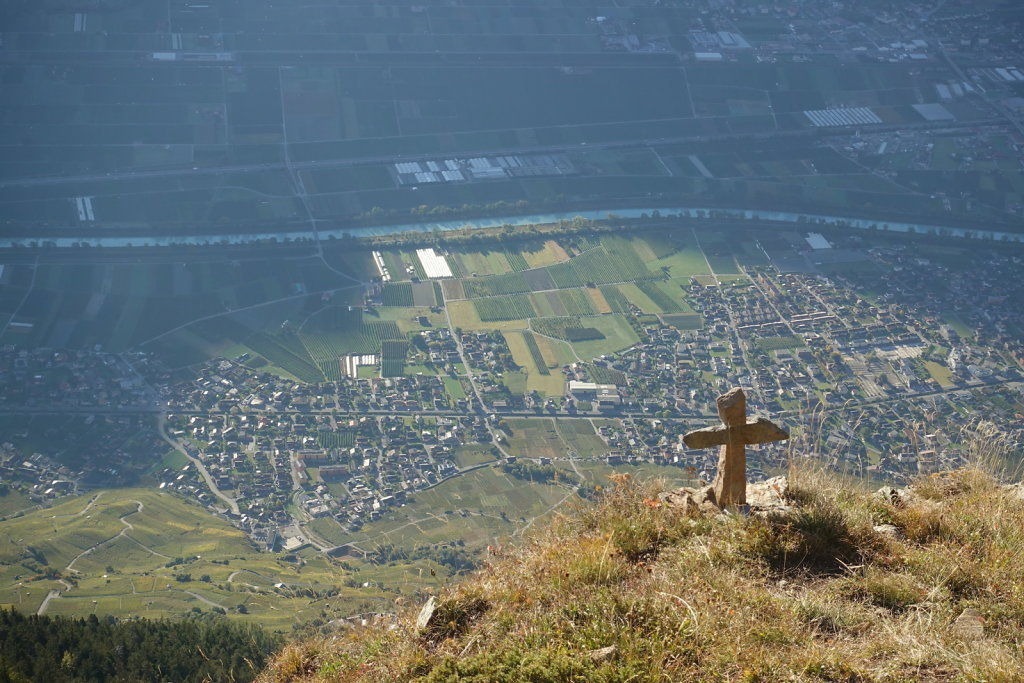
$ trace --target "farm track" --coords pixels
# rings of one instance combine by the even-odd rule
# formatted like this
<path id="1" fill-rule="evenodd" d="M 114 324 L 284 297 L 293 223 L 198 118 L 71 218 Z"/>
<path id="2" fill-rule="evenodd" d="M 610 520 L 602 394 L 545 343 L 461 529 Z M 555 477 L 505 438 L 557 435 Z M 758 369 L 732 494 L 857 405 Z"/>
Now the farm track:
<path id="1" fill-rule="evenodd" d="M 208 315 L 191 320 L 135 345 L 137 347 L 141 347 L 156 341 L 183 329 L 193 324 L 266 306 L 323 293 L 329 291 L 335 291 L 354 288 L 356 284 L 324 290 L 307 292 L 301 294 L 291 295 L 239 308 Z M 348 279 L 354 279 L 346 275 Z"/>
<path id="2" fill-rule="evenodd" d="M 64 515 L 54 515 L 50 517 L 53 519 L 57 519 L 65 517 L 70 517 L 81 516 L 83 515 L 94 506 L 98 499 L 105 493 L 101 491 L 88 501 L 88 502 L 78 513 L 71 513 Z"/>
<path id="3" fill-rule="evenodd" d="M 39 258 L 37 256 L 32 265 L 32 277 L 29 286 L 20 302 L 0 329 L 0 337 L 4 334 L 29 299 L 34 289 L 39 269 Z"/>
<path id="4" fill-rule="evenodd" d="M 137 509 L 126 513 L 118 518 L 125 528 L 117 534 L 86 549 L 74 557 L 65 568 L 65 572 L 81 573 L 73 565 L 84 556 L 91 554 L 99 548 L 111 543 L 122 537 L 127 538 L 155 556 L 170 560 L 171 558 L 155 551 L 136 539 L 126 534 L 135 528 L 126 518 L 142 511 L 145 506 L 140 500 L 133 500 L 137 505 Z M 62 591 L 54 589 L 50 591 L 37 610 L 36 614 L 40 616 L 44 615 L 51 601 L 64 595 Z M 70 516 L 80 516 L 90 509 L 102 494 L 102 492 L 92 498 L 89 502 L 80 512 Z M 58 579 L 65 587 L 65 593 L 73 590 L 73 585 L 64 579 Z M 133 593 L 136 591 L 133 582 Z"/>
<path id="5" fill-rule="evenodd" d="M 226 611 L 227 607 L 218 603 L 214 602 L 199 594 L 189 590 L 171 589 L 171 590 L 189 595 L 201 602 L 209 606 L 218 608 Z"/>
<path id="6" fill-rule="evenodd" d="M 167 559 L 172 559 L 167 556 L 158 553 L 136 539 L 126 535 L 128 531 L 134 530 L 134 526 L 124 518 L 139 513 L 144 509 L 144 505 L 141 501 L 133 500 L 138 506 L 136 510 L 125 514 L 119 517 L 119 521 L 126 526 L 119 533 L 84 550 L 71 560 L 65 569 L 66 572 L 71 572 L 80 573 L 73 566 L 75 562 L 86 555 L 91 554 L 97 549 L 114 541 L 123 536 L 131 540 L 152 554 Z"/>

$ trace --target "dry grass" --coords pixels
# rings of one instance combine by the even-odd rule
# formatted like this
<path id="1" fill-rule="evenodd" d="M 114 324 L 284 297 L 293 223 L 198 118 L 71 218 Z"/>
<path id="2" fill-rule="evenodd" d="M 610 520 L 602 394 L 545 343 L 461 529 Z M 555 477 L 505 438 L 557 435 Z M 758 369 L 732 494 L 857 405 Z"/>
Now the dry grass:
<path id="1" fill-rule="evenodd" d="M 657 487 L 620 476 L 603 494 L 503 556 L 493 558 L 470 579 L 439 594 L 440 615 L 424 633 L 415 632 L 415 610 L 397 621 L 287 648 L 261 678 L 264 683 L 291 681 L 855 681 L 1024 681 L 1024 502 L 990 475 L 973 469 L 921 479 L 907 502 L 898 506 L 817 472 L 795 472 L 791 485 L 795 514 L 771 519 L 690 515 L 657 503 Z M 979 640 L 961 634 L 952 624 L 965 607 L 980 610 L 985 632 Z M 894 539 L 873 529 L 880 523 L 895 525 L 901 534 Z"/>

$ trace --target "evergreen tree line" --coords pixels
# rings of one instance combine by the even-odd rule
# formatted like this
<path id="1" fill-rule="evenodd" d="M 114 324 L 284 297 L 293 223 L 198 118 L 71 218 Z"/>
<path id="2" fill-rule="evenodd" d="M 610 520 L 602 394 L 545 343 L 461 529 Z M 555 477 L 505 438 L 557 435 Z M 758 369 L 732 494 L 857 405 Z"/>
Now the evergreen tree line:
<path id="1" fill-rule="evenodd" d="M 279 649 L 281 640 L 257 626 L 232 622 L 222 618 L 187 618 L 177 621 L 144 619 L 120 621 L 113 617 L 97 618 L 95 614 L 83 619 L 26 615 L 13 610 L 0 610 L 0 683 L 46 682 L 51 683 L 130 683 L 166 681 L 182 682 L 221 681 L 238 683 L 252 681 L 263 668 L 269 656 Z"/>
<path id="2" fill-rule="evenodd" d="M 525 461 L 517 461 L 512 463 L 504 463 L 501 467 L 504 472 L 510 475 L 520 479 L 537 483 L 548 483 L 555 482 L 559 479 L 559 474 L 556 468 L 550 465 L 540 465 Z"/>

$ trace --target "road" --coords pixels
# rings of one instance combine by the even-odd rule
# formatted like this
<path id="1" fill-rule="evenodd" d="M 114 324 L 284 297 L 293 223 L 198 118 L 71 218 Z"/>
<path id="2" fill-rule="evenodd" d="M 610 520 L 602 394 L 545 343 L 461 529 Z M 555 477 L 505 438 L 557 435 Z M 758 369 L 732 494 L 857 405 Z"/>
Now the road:
<path id="1" fill-rule="evenodd" d="M 749 374 L 755 396 L 762 402 L 766 402 L 767 396 L 760 386 L 757 375 L 754 371 L 741 337 L 732 307 L 723 303 L 728 319 L 728 325 L 733 337 L 733 342 L 740 351 L 744 366 Z M 717 285 L 721 284 L 719 277 L 714 271 L 706 252 L 700 245 L 700 240 L 696 229 L 691 227 L 691 232 L 697 247 L 704 256 L 705 262 Z"/>
<path id="2" fill-rule="evenodd" d="M 39 268 L 39 259 L 38 255 L 34 260 L 32 267 L 32 275 L 30 283 L 24 295 L 10 316 L 0 328 L 0 337 L 5 333 L 10 325 L 15 319 L 33 292 Z"/>
<path id="3" fill-rule="evenodd" d="M 239 516 L 240 512 L 237 500 L 226 495 L 219 489 L 201 460 L 191 455 L 180 440 L 171 438 L 166 432 L 166 412 L 161 412 L 157 426 L 159 435 L 170 445 L 188 458 L 194 464 L 206 483 L 211 492 L 218 498 L 228 505 L 234 515 Z"/>
<path id="4" fill-rule="evenodd" d="M 179 177 L 212 176 L 270 170 L 282 170 L 294 174 L 300 171 L 333 169 L 411 161 L 433 160 L 453 153 L 440 153 L 431 155 L 418 154 L 402 155 L 376 155 L 346 158 L 301 161 L 293 160 L 244 164 L 228 164 L 211 167 L 186 167 L 123 171 L 73 175 L 28 177 L 0 180 L 0 188 L 25 188 L 66 184 L 75 185 L 86 182 L 107 181 L 117 182 L 136 179 L 171 179 Z M 669 147 L 682 144 L 702 143 L 706 144 L 786 138 L 850 136 L 852 128 L 839 127 L 835 129 L 812 128 L 759 133 L 698 135 L 680 136 L 655 140 L 643 138 L 587 143 L 586 150 L 603 150 Z M 580 152 L 580 144 L 557 144 L 528 146 L 513 148 L 483 148 L 464 152 L 463 156 L 523 155 Z M 954 129 L 971 129 L 994 123 L 1003 123 L 1002 119 L 970 121 L 923 122 L 872 126 L 870 132 L 877 133 L 901 130 Z M 646 121 L 635 121 L 636 126 L 642 126 Z"/>
<path id="5" fill-rule="evenodd" d="M 50 601 L 61 596 L 61 592 L 57 590 L 51 590 L 44 599 L 37 611 L 37 615 L 40 616 L 44 615 L 49 605 Z"/>
<path id="6" fill-rule="evenodd" d="M 466 371 L 466 376 L 469 381 L 478 406 L 478 412 L 483 413 L 484 403 L 472 371 L 466 357 L 463 344 L 452 323 L 449 307 L 442 301 L 449 330 L 454 339 L 460 360 Z M 491 435 L 493 444 L 504 457 L 511 457 L 501 444 L 505 435 L 495 428 L 489 418 L 485 416 L 484 418 L 487 429 Z"/>
<path id="7" fill-rule="evenodd" d="M 0 406 L 0 415 L 65 415 L 70 414 L 93 415 L 125 415 L 158 414 L 166 418 L 166 412 L 182 415 L 206 417 L 221 417 L 228 414 L 223 412 L 181 409 L 170 410 L 150 405 L 120 407 L 25 407 Z M 298 412 L 267 412 L 268 415 L 326 415 L 342 418 L 368 416 L 410 417 L 416 415 L 431 417 L 459 417 L 465 414 L 455 411 L 424 410 L 415 412 L 378 410 L 362 411 L 345 411 L 333 409 L 323 409 Z M 856 405 L 869 405 L 919 399 L 966 390 L 1021 383 L 1019 379 L 1004 379 L 927 392 L 909 393 L 876 399 L 859 401 Z M 641 419 L 650 418 L 650 414 L 624 412 L 594 415 L 581 413 L 573 414 L 567 413 L 541 414 L 531 411 L 504 411 L 499 414 L 502 418 L 530 419 L 591 420 L 595 418 L 628 418 Z M 714 420 L 718 418 L 717 413 L 695 413 L 687 415 L 657 418 L 662 421 L 683 422 Z M 174 447 L 179 445 L 164 434 L 164 438 Z M 841 406 L 825 406 L 823 410 L 833 410 Z M 796 414 L 800 411 L 790 410 L 782 414 Z"/>

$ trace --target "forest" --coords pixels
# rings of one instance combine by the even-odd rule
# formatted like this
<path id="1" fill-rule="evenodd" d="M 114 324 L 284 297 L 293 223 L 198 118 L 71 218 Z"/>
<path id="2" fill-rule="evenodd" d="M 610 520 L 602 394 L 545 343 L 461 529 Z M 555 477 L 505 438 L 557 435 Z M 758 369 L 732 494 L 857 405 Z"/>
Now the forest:
<path id="1" fill-rule="evenodd" d="M 281 644 L 280 640 L 257 626 L 234 622 L 208 615 L 177 620 L 120 620 L 92 615 L 84 619 L 27 615 L 12 610 L 0 610 L 0 683 L 27 683 L 31 681 L 47 681 L 51 683 L 124 682 L 170 680 L 183 682 L 218 681 L 251 681 Z"/>

